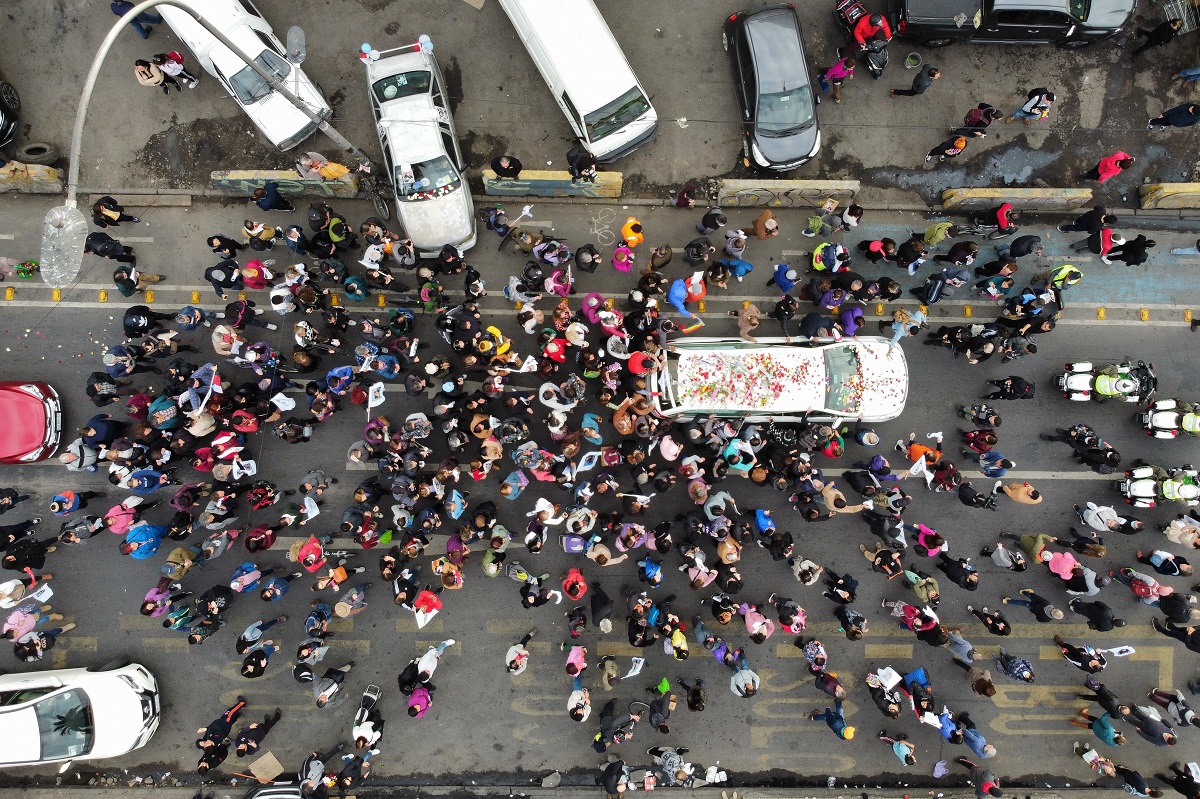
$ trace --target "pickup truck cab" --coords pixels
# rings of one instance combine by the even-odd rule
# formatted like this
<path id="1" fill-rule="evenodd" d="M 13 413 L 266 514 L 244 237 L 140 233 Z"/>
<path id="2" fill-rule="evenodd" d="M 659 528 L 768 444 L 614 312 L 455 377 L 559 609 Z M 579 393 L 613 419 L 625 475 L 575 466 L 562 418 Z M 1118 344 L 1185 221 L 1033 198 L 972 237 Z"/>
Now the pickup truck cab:
<path id="1" fill-rule="evenodd" d="M 903 38 L 915 40 L 927 47 L 943 47 L 960 41 L 984 43 L 1050 44 L 1068 48 L 1082 47 L 1115 36 L 1133 15 L 1138 0 L 888 0 L 889 17 L 897 34 Z"/>

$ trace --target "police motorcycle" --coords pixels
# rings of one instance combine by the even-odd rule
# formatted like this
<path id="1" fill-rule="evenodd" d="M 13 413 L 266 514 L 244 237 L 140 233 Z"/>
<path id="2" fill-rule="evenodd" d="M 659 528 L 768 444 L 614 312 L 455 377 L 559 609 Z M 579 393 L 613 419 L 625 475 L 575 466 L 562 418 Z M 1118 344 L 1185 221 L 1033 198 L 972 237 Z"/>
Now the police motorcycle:
<path id="1" fill-rule="evenodd" d="M 1122 363 L 1096 367 L 1090 362 L 1066 363 L 1064 373 L 1055 379 L 1064 397 L 1074 401 L 1087 401 L 1092 398 L 1101 403 L 1113 398 L 1128 402 L 1148 402 L 1156 391 L 1157 381 L 1152 365 L 1139 360 L 1136 366 L 1128 361 Z"/>
<path id="2" fill-rule="evenodd" d="M 1126 472 L 1125 478 L 1114 483 L 1114 487 L 1124 496 L 1127 503 L 1135 507 L 1150 508 L 1161 502 L 1179 502 L 1189 507 L 1200 505 L 1200 476 L 1195 468 L 1188 463 L 1179 468 L 1167 470 L 1161 467 L 1149 465 L 1140 465 Z"/>
<path id="3" fill-rule="evenodd" d="M 1172 399 L 1165 399 L 1152 402 L 1145 411 L 1136 415 L 1148 434 L 1159 439 L 1172 439 L 1178 437 L 1181 432 L 1194 436 L 1200 436 L 1200 403 L 1193 403 Z"/>

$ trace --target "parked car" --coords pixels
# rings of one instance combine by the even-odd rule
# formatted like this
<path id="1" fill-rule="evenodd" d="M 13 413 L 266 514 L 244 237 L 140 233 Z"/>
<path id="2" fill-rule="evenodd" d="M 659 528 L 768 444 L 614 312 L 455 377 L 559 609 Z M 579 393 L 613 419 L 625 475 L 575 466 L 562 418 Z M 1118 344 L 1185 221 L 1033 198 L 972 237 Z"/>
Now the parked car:
<path id="1" fill-rule="evenodd" d="M 731 58 L 744 131 L 743 153 L 755 167 L 774 171 L 790 170 L 812 159 L 820 149 L 821 139 L 800 22 L 793 3 L 733 14 L 725 20 L 722 43 Z"/>
<path id="2" fill-rule="evenodd" d="M 124 665 L 117 661 L 101 667 L 52 670 L 0 675 L 0 767 L 64 763 L 62 771 L 74 760 L 94 760 L 119 756 L 142 747 L 150 740 L 159 726 L 161 706 L 157 681 L 151 672 L 139 663 Z"/>
<path id="3" fill-rule="evenodd" d="M 712 415 L 756 421 L 797 422 L 803 417 L 811 421 L 835 422 L 860 418 L 868 422 L 888 421 L 900 415 L 905 407 L 909 383 L 906 360 L 901 349 L 883 338 L 866 336 L 842 341 L 795 339 L 790 343 L 780 337 L 763 337 L 756 344 L 739 338 L 694 338 L 689 336 L 669 342 L 667 369 L 652 373 L 650 391 L 659 414 L 687 422 Z"/>
<path id="4" fill-rule="evenodd" d="M 984 43 L 1053 44 L 1067 48 L 1082 47 L 1116 35 L 1133 15 L 1138 0 L 888 0 L 889 15 L 898 36 L 918 41 L 926 47 L 942 47 L 961 41 Z"/>
<path id="5" fill-rule="evenodd" d="M 164 5 L 155 9 L 193 53 L 204 70 L 217 79 L 243 109 L 263 135 L 281 151 L 292 149 L 316 132 L 317 124 L 297 108 L 233 52 L 219 41 L 184 10 Z M 287 61 L 285 48 L 261 13 L 250 0 L 179 0 L 201 14 L 243 52 L 282 82 L 322 119 L 330 118 L 332 111 L 319 89 L 300 68 Z"/>
<path id="6" fill-rule="evenodd" d="M 4 147 L 11 143 L 14 137 L 19 120 L 20 100 L 19 94 L 13 85 L 0 78 L 0 147 Z"/>
<path id="7" fill-rule="evenodd" d="M 0 381 L 0 464 L 14 464 L 31 463 L 44 460 L 54 455 L 60 442 L 62 423 L 61 401 L 55 389 L 47 383 L 39 381 Z"/>
<path id="8" fill-rule="evenodd" d="M 477 237 L 471 194 L 462 174 L 465 167 L 445 92 L 445 82 L 435 57 L 416 44 L 380 52 L 379 60 L 366 60 L 368 95 L 389 177 L 395 189 L 398 216 L 408 237 L 423 256 L 435 257 L 446 243 L 453 245 L 462 252 L 474 246 Z"/>

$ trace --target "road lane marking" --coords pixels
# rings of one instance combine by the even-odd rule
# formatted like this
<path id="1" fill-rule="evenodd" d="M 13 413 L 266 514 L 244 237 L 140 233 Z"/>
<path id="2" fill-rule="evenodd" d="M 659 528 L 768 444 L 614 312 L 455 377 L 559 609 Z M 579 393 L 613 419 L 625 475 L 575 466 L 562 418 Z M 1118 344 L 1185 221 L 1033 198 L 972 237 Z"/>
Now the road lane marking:
<path id="1" fill-rule="evenodd" d="M 5 240 L 10 241 L 15 239 L 15 234 L 9 233 L 0 234 L 0 240 Z"/>
<path id="2" fill-rule="evenodd" d="M 555 716 L 566 713 L 566 706 L 561 694 L 526 694 L 513 699 L 510 704 L 511 710 L 526 716 Z"/>
<path id="3" fill-rule="evenodd" d="M 415 616 L 411 617 L 403 617 L 396 620 L 395 628 L 397 633 L 405 634 L 409 634 L 426 631 L 438 633 L 443 632 L 442 620 L 439 618 L 434 618 L 423 628 L 419 628 L 416 622 Z"/>
<path id="4" fill-rule="evenodd" d="M 81 655 L 85 653 L 94 654 L 98 648 L 98 641 L 97 637 L 81 636 L 75 637 L 68 634 L 59 639 L 60 643 L 52 650 L 51 666 L 56 669 L 66 668 L 68 659 L 77 653 Z"/>
<path id="5" fill-rule="evenodd" d="M 900 659 L 909 660 L 913 659 L 913 644 L 866 644 L 864 657 L 871 659 Z"/>
<path id="6" fill-rule="evenodd" d="M 1069 724 L 1068 720 L 1074 714 L 1035 714 L 1003 713 L 993 718 L 989 724 L 990 728 L 1004 735 L 1011 735 L 1020 737 L 1031 736 L 1074 736 L 1078 738 L 1085 732 Z"/>
<path id="7" fill-rule="evenodd" d="M 787 769 L 802 773 L 832 773 L 853 772 L 856 768 L 856 762 L 853 758 L 843 755 L 833 754 L 787 751 L 783 752 L 769 752 L 758 755 L 757 760 L 759 764 L 765 764 L 771 761 L 781 761 L 788 764 Z M 804 732 L 808 728 L 770 728 L 781 731 L 794 729 L 799 732 Z"/>

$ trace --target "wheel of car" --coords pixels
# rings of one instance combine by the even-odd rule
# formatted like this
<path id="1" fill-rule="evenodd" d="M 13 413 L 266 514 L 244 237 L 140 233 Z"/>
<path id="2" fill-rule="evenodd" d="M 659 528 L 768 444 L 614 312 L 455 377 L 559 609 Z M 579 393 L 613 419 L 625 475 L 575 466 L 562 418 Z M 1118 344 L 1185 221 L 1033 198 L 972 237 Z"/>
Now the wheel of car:
<path id="1" fill-rule="evenodd" d="M 722 38 L 722 46 L 727 53 L 729 48 L 728 34 L 723 30 L 721 40 Z"/>
<path id="2" fill-rule="evenodd" d="M 14 153 L 14 159 L 22 163 L 40 165 L 51 165 L 59 160 L 59 150 L 54 146 L 47 143 L 36 142 L 26 144 L 16 149 Z"/>
<path id="3" fill-rule="evenodd" d="M 20 98 L 18 93 L 14 86 L 6 82 L 0 82 L 0 100 L 9 108 L 14 112 L 20 111 Z"/>
<path id="4" fill-rule="evenodd" d="M 948 46 L 954 43 L 955 39 L 951 37 L 946 37 L 942 38 L 935 38 L 924 40 L 921 45 L 930 48 L 940 48 Z"/>
<path id="5" fill-rule="evenodd" d="M 1058 46 L 1064 49 L 1078 49 L 1089 46 L 1092 42 L 1088 40 L 1080 39 L 1069 40 L 1058 43 Z"/>
<path id="6" fill-rule="evenodd" d="M 131 661 L 126 657 L 118 657 L 98 667 L 88 667 L 87 671 L 94 672 L 103 672 L 112 671 L 128 665 Z"/>

